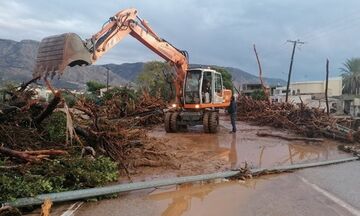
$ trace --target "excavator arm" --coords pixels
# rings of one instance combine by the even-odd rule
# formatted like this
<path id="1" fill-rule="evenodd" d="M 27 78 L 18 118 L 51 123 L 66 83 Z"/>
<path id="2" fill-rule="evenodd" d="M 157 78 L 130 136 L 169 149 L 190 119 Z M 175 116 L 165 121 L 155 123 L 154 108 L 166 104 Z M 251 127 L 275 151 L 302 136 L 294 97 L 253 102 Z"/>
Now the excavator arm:
<path id="1" fill-rule="evenodd" d="M 151 50 L 175 67 L 177 76 L 175 81 L 176 97 L 178 103 L 182 95 L 182 87 L 188 67 L 188 59 L 187 52 L 178 49 L 157 35 L 150 27 L 145 20 L 140 19 L 137 15 L 137 9 L 125 9 L 112 16 L 107 23 L 105 23 L 101 30 L 88 39 L 84 41 L 77 35 L 73 33 L 68 33 L 44 38 L 40 44 L 33 77 L 46 77 L 49 75 L 53 76 L 58 73 L 62 74 L 67 66 L 84 65 L 89 65 L 94 63 L 129 34 L 135 38 Z"/>

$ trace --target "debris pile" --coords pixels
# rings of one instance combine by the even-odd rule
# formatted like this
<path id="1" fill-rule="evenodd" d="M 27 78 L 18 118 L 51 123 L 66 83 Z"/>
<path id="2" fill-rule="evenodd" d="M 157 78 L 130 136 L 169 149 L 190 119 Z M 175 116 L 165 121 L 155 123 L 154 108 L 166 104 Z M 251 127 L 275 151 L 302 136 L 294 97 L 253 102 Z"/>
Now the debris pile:
<path id="1" fill-rule="evenodd" d="M 93 187 L 117 180 L 120 166 L 120 173 L 125 173 L 130 177 L 131 172 L 142 166 L 165 166 L 175 168 L 180 167 L 174 155 L 168 152 L 164 143 L 154 138 L 147 137 L 144 127 L 162 122 L 163 116 L 163 109 L 167 105 L 161 99 L 153 97 L 145 93 L 133 99 L 125 92 L 121 94 L 115 94 L 111 97 L 98 104 L 80 97 L 72 108 L 68 108 L 60 91 L 53 90 L 54 97 L 48 102 L 37 98 L 32 83 L 36 80 L 33 80 L 20 86 L 4 90 L 0 103 L 0 195 L 0 201 L 44 193 L 74 189 Z"/>
<path id="2" fill-rule="evenodd" d="M 323 136 L 347 142 L 352 142 L 359 141 L 358 137 L 359 133 L 343 126 L 342 125 L 343 122 L 329 116 L 322 109 L 314 108 L 309 108 L 302 103 L 298 106 L 290 103 L 270 103 L 267 101 L 259 100 L 255 100 L 249 97 L 241 95 L 238 99 L 238 119 L 253 122 L 258 125 L 266 125 L 278 128 L 288 129 L 294 131 L 294 132 L 311 138 L 316 137 L 323 137 Z"/>
<path id="3" fill-rule="evenodd" d="M 167 104 L 159 97 L 154 97 L 145 92 L 138 96 L 131 90 L 125 88 L 121 90 L 113 91 L 113 93 L 108 93 L 112 96 L 110 97 L 105 96 L 104 106 L 100 107 L 101 111 L 108 119 L 112 119 L 125 118 L 131 125 L 136 126 L 144 126 L 155 125 L 163 122 L 163 110 L 167 108 Z"/>

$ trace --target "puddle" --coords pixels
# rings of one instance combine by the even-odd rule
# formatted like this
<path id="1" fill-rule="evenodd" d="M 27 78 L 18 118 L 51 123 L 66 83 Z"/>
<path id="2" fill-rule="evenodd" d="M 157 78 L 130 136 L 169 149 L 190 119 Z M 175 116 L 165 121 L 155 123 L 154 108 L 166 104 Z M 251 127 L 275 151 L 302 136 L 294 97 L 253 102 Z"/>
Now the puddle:
<path id="1" fill-rule="evenodd" d="M 164 190 L 158 189 L 147 196 L 146 200 L 156 203 L 158 210 L 162 216 L 175 216 L 186 215 L 190 216 L 207 215 L 225 215 L 229 216 L 236 215 L 277 215 L 275 216 L 288 215 L 349 215 L 350 214 L 339 206 L 337 206 L 325 197 L 319 196 L 316 191 L 303 184 L 295 174 L 289 174 L 285 175 L 269 176 L 256 179 L 252 179 L 245 182 L 239 182 L 235 181 L 216 183 L 179 185 L 171 189 Z"/>

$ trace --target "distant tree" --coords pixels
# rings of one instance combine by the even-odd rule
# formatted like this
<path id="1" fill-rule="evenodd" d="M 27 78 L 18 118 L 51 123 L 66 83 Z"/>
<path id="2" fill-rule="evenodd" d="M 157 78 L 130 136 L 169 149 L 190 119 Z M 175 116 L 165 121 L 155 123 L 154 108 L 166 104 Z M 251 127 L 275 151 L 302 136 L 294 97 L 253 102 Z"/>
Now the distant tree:
<path id="1" fill-rule="evenodd" d="M 136 81 L 140 90 L 144 90 L 148 92 L 152 95 L 158 95 L 167 101 L 174 99 L 175 91 L 173 80 L 175 76 L 173 69 L 168 63 L 157 61 L 152 61 L 145 64 L 143 69 L 138 76 Z"/>
<path id="2" fill-rule="evenodd" d="M 106 87 L 106 85 L 102 83 L 95 81 L 89 81 L 85 84 L 87 85 L 87 90 L 92 93 L 95 94 L 99 94 L 99 90 Z"/>
<path id="3" fill-rule="evenodd" d="M 347 59 L 345 63 L 343 63 L 343 67 L 341 68 L 340 69 L 342 73 L 343 85 L 343 93 L 348 94 L 360 94 L 360 58 L 350 58 L 352 59 Z"/>
<path id="4" fill-rule="evenodd" d="M 262 89 L 260 90 L 255 90 L 255 91 L 250 94 L 252 95 L 250 95 L 252 99 L 257 100 L 266 100 L 266 96 L 263 90 Z"/>
<path id="5" fill-rule="evenodd" d="M 216 70 L 216 71 L 221 73 L 223 80 L 223 84 L 226 89 L 229 89 L 233 91 L 234 89 L 233 83 L 232 80 L 232 76 L 230 72 L 226 69 L 222 67 L 218 67 L 214 66 L 216 67 L 210 67 L 215 70 Z"/>

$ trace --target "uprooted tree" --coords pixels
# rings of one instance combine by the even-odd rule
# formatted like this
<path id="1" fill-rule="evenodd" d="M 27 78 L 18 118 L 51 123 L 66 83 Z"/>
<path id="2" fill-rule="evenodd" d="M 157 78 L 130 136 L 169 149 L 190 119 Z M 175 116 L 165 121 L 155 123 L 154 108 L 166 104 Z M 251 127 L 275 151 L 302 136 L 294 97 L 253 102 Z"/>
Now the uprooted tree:
<path id="1" fill-rule="evenodd" d="M 158 95 L 166 101 L 170 101 L 174 98 L 175 94 L 174 79 L 176 75 L 174 69 L 167 63 L 157 61 L 146 62 L 143 69 L 139 75 L 136 81 L 140 91 L 144 91 L 149 92 L 150 95 L 154 96 Z"/>

